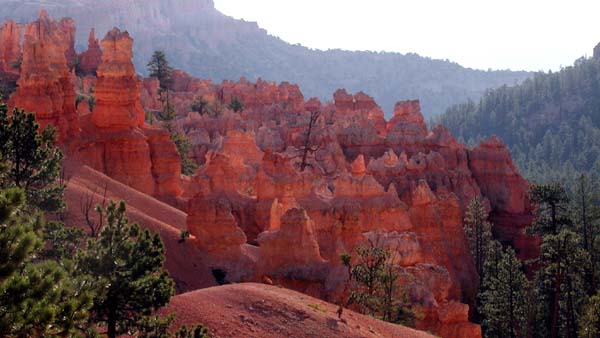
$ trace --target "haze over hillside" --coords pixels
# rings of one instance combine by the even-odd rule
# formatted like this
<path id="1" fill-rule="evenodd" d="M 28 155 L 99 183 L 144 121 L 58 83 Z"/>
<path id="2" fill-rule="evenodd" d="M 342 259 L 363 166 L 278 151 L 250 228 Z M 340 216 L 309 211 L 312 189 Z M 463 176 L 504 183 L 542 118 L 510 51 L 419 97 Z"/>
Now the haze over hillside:
<path id="1" fill-rule="evenodd" d="M 417 98 L 421 100 L 425 114 L 430 116 L 443 112 L 448 106 L 469 99 L 478 99 L 486 88 L 519 82 L 530 75 L 525 72 L 497 71 L 490 72 L 468 69 L 451 62 L 431 59 L 412 54 L 312 50 L 298 45 L 292 45 L 269 34 L 255 23 L 236 20 L 221 13 L 215 9 L 212 0 L 158 0 L 138 1 L 132 0 L 118 1 L 66 0 L 62 1 L 40 0 L 0 0 L 3 9 L 0 15 L 0 20 L 14 20 L 29 21 L 35 18 L 41 9 L 47 9 L 51 15 L 58 17 L 67 16 L 74 18 L 78 25 L 77 40 L 79 51 L 85 47 L 89 31 L 93 26 L 101 34 L 116 26 L 129 31 L 135 39 L 135 63 L 138 72 L 144 72 L 146 64 L 153 50 L 162 49 L 167 53 L 173 65 L 194 75 L 219 81 L 225 79 L 237 79 L 242 76 L 254 81 L 258 77 L 269 80 L 298 83 L 306 97 L 316 96 L 322 99 L 329 99 L 335 90 L 343 87 L 352 92 L 364 91 L 373 96 L 390 115 L 394 103 L 399 100 Z"/>
<path id="2" fill-rule="evenodd" d="M 521 170 L 527 178 L 536 181 L 561 181 L 572 187 L 575 179 L 579 177 L 576 173 L 589 175 L 595 183 L 599 180 L 600 166 L 600 100 L 598 96 L 600 85 L 600 47 L 596 47 L 594 56 L 589 58 L 583 57 L 575 61 L 574 65 L 565 68 L 558 72 L 539 73 L 518 86 L 497 88 L 486 93 L 480 103 L 468 102 L 451 107 L 438 120 L 444 125 L 451 129 L 454 134 L 472 144 L 491 135 L 498 135 L 509 147 Z"/>

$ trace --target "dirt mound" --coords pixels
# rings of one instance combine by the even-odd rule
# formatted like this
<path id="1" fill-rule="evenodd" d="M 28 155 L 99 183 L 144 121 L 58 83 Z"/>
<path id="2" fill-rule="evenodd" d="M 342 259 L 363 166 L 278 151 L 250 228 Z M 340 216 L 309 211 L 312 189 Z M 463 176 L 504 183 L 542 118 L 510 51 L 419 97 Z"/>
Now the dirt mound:
<path id="1" fill-rule="evenodd" d="M 277 287 L 262 284 L 244 283 L 208 288 L 179 295 L 173 298 L 169 306 L 162 310 L 162 314 L 176 313 L 175 327 L 185 324 L 189 326 L 200 321 L 209 328 L 213 337 L 245 337 L 249 338 L 310 337 L 322 338 L 329 337 L 376 337 L 417 338 L 434 337 L 426 333 L 378 320 L 345 309 L 341 321 L 337 316 L 337 306 L 297 292 Z"/>

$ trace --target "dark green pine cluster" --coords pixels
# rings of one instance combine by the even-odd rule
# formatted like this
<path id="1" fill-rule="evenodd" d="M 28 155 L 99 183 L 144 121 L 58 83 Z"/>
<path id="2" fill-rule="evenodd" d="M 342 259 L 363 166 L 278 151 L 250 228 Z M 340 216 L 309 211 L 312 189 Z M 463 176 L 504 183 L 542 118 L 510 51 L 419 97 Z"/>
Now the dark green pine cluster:
<path id="1" fill-rule="evenodd" d="M 110 337 L 127 334 L 139 337 L 168 337 L 187 338 L 209 337 L 206 328 L 200 325 L 190 329 L 184 327 L 174 333 L 168 333 L 174 317 L 160 318 L 152 314 L 167 303 L 174 294 L 174 283 L 164 268 L 164 246 L 159 236 L 130 223 L 125 216 L 126 204 L 110 202 L 106 208 L 96 208 L 105 221 L 98 234 L 91 237 L 78 228 L 70 228 L 58 221 L 46 222 L 45 215 L 56 220 L 65 207 L 63 196 L 65 186 L 61 176 L 61 153 L 54 143 L 54 131 L 49 127 L 40 132 L 33 115 L 16 109 L 9 114 L 7 107 L 0 102 L 0 337 L 95 337 L 103 335 Z"/>
<path id="2" fill-rule="evenodd" d="M 450 129 L 456 137 L 471 145 L 492 135 L 500 137 L 510 149 L 512 155 L 521 171 L 527 179 L 540 183 L 556 181 L 563 182 L 568 190 L 576 189 L 576 172 L 584 174 L 596 182 L 600 181 L 600 55 L 588 58 L 582 58 L 576 61 L 573 66 L 566 67 L 557 72 L 540 73 L 516 86 L 505 86 L 495 89 L 488 90 L 478 102 L 467 102 L 450 107 L 439 119 L 440 123 Z"/>
<path id="3" fill-rule="evenodd" d="M 483 261 L 480 273 L 480 290 L 477 306 L 478 316 L 481 321 L 485 337 L 553 337 L 600 337 L 600 291 L 598 284 L 600 262 L 598 252 L 600 241 L 600 208 L 598 202 L 599 192 L 590 190 L 590 185 L 585 176 L 580 176 L 575 194 L 570 194 L 559 184 L 533 185 L 530 190 L 531 200 L 537 204 L 537 219 L 528 231 L 541 239 L 540 256 L 535 260 L 523 263 L 518 259 L 515 250 L 492 239 L 492 227 L 487 226 L 487 217 L 482 204 L 476 199 L 469 205 L 465 222 L 465 228 L 475 262 Z M 530 271 L 531 279 L 526 278 L 525 271 Z"/>

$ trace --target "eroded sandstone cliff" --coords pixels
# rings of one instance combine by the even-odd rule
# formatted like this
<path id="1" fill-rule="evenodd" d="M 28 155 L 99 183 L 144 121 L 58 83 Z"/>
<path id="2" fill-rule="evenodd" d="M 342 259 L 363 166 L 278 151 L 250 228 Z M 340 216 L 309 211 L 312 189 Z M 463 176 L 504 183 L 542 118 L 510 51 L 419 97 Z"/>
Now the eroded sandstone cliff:
<path id="1" fill-rule="evenodd" d="M 474 197 L 482 197 L 495 223 L 494 232 L 499 239 L 514 246 L 524 260 L 536 253 L 535 241 L 523 232 L 531 220 L 532 208 L 527 196 L 528 183 L 519 175 L 503 142 L 494 137 L 472 149 L 458 142 L 447 129 L 439 126 L 427 129 L 418 100 L 398 102 L 389 122 L 373 98 L 362 92 L 352 94 L 338 89 L 329 103 L 305 98 L 297 86 L 289 83 L 226 81 L 219 84 L 191 77 L 183 71 L 174 72 L 171 102 L 179 115 L 174 127 L 186 133 L 193 146 L 189 155 L 200 165 L 194 177 L 181 177 L 180 156 L 167 131 L 158 124 L 150 126 L 144 119 L 162 108 L 157 79 L 139 79 L 132 62 L 132 39 L 128 33 L 113 28 L 100 43 L 91 32 L 88 51 L 79 55 L 79 77 L 72 72 L 74 24 L 67 19 L 55 22 L 42 12 L 38 20 L 26 26 L 18 88 L 10 103 L 36 113 L 40 123 L 57 125 L 67 155 L 139 191 L 175 205 L 187 205 L 187 228 L 192 235 L 191 242 L 213 267 L 225 272 L 229 281 L 259 281 L 265 276 L 278 284 L 334 302 L 344 296 L 348 275 L 339 257 L 376 238 L 393 251 L 402 269 L 400 280 L 415 310 L 423 315 L 416 324 L 419 329 L 434 331 L 443 337 L 480 337 L 480 327 L 468 321 L 469 307 L 475 300 L 478 279 L 462 226 L 466 206 Z M 20 57 L 20 44 L 14 42 L 18 25 L 6 23 L 0 32 L 0 68 Z M 235 99 L 243 103 L 244 109 L 236 113 L 228 107 Z M 192 102 L 204 102 L 201 110 L 191 113 Z M 75 92 L 79 103 L 75 111 Z"/>

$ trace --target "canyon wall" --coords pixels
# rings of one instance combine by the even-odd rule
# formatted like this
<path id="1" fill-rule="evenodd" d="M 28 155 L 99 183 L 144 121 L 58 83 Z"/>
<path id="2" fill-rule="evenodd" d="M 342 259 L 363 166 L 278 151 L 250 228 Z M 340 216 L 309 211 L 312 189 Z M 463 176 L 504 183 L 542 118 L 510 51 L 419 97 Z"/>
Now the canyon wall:
<path id="1" fill-rule="evenodd" d="M 399 283 L 417 313 L 423 314 L 416 322 L 417 328 L 448 337 L 481 337 L 480 327 L 469 322 L 469 306 L 475 303 L 478 278 L 463 230 L 465 208 L 474 197 L 481 197 L 489 211 L 496 237 L 515 247 L 523 260 L 535 256 L 537 242 L 523 231 L 532 220 L 532 207 L 527 195 L 528 183 L 519 175 L 504 144 L 494 137 L 471 149 L 460 143 L 442 126 L 427 129 L 418 99 L 396 103 L 393 116 L 389 121 L 373 98 L 362 92 L 351 94 L 340 88 L 329 102 L 305 98 L 296 84 L 262 81 L 224 81 L 220 83 L 194 78 L 179 70 L 174 73 L 171 99 L 178 116 L 173 128 L 186 134 L 193 146 L 188 155 L 200 166 L 193 177 L 182 177 L 178 150 L 160 121 L 152 126 L 144 121 L 162 109 L 157 80 L 138 78 L 133 63 L 133 40 L 128 33 L 114 28 L 99 42 L 91 30 L 87 51 L 79 54 L 79 64 L 74 64 L 74 23 L 68 19 L 54 21 L 43 11 L 35 22 L 26 25 L 22 49 L 15 41 L 20 26 L 7 22 L 0 32 L 0 68 L 22 57 L 17 89 L 9 103 L 35 113 L 42 126 L 56 125 L 66 155 L 144 193 L 186 210 L 190 242 L 233 282 L 267 280 L 335 303 L 347 296 L 348 273 L 339 256 L 375 242 L 390 249 L 401 268 Z M 237 99 L 244 107 L 236 112 L 229 106 Z"/>

